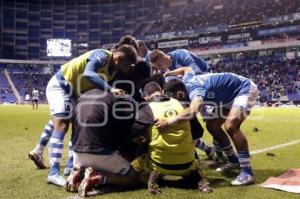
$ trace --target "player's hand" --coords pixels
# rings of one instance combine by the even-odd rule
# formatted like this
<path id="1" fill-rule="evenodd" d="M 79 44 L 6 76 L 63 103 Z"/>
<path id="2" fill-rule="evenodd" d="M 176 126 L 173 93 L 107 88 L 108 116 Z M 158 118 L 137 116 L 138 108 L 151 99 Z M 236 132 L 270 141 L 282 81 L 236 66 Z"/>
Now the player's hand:
<path id="1" fill-rule="evenodd" d="M 121 89 L 115 88 L 111 88 L 110 91 L 112 93 L 115 95 L 120 96 L 125 96 L 127 94 L 126 91 L 125 91 Z"/>
<path id="2" fill-rule="evenodd" d="M 159 130 L 161 130 L 161 131 L 166 129 L 169 125 L 168 120 L 162 119 L 154 121 L 155 122 L 154 126 Z"/>

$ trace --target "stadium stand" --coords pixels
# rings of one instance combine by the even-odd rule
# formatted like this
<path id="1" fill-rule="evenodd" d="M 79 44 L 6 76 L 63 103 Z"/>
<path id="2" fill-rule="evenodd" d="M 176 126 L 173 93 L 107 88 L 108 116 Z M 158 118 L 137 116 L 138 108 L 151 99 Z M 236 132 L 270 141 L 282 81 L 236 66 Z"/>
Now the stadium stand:
<path id="1" fill-rule="evenodd" d="M 267 0 L 263 1 L 257 0 L 205 0 L 201 1 L 194 1 L 183 6 L 181 5 L 171 5 L 163 10 L 160 14 L 159 21 L 157 17 L 148 19 L 150 21 L 156 21 L 153 23 L 149 23 L 150 28 L 143 24 L 145 30 L 151 29 L 151 32 L 138 32 L 145 35 L 158 33 L 191 30 L 195 30 L 202 27 L 219 25 L 220 24 L 225 24 L 229 25 L 262 20 L 267 17 L 276 17 L 298 12 L 299 10 L 300 2 L 292 0 Z"/>
<path id="2" fill-rule="evenodd" d="M 4 74 L 3 75 L 3 70 L 0 70 L 0 104 L 3 103 L 12 103 L 16 102 L 16 99 L 11 89 L 10 88 L 10 87 Z"/>
<path id="3" fill-rule="evenodd" d="M 260 102 L 275 101 L 300 101 L 300 91 L 298 86 L 296 82 L 300 80 L 300 59 L 284 59 L 272 56 L 253 56 L 251 57 L 245 56 L 240 58 L 236 59 L 229 57 L 220 61 L 215 65 L 213 67 L 214 72 L 231 72 L 242 75 L 251 79 L 257 84 L 260 91 L 261 92 L 260 97 Z"/>

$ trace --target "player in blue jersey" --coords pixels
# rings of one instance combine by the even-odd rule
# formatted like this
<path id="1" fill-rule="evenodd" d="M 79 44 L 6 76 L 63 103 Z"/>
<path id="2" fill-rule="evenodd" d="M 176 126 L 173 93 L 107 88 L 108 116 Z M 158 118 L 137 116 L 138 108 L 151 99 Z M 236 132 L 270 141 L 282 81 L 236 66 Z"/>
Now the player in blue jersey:
<path id="1" fill-rule="evenodd" d="M 194 53 L 189 51 L 185 49 L 178 49 L 166 54 L 160 50 L 157 49 L 152 51 L 150 58 L 152 65 L 153 69 L 160 70 L 164 72 L 166 72 L 174 70 L 183 67 L 191 67 L 195 73 L 196 74 L 202 74 L 208 72 L 211 70 L 209 65 L 201 58 Z"/>
<path id="2" fill-rule="evenodd" d="M 116 94 L 122 94 L 125 92 L 120 89 L 112 87 L 113 82 L 115 82 L 117 73 L 128 73 L 137 60 L 137 52 L 132 46 L 126 45 L 121 45 L 116 51 L 112 52 L 102 49 L 98 49 L 87 52 L 80 56 L 64 64 L 58 72 L 52 77 L 47 86 L 46 93 L 51 113 L 52 121 L 47 124 L 37 147 L 29 153 L 29 158 L 40 168 L 45 168 L 42 155 L 45 146 L 49 141 L 50 171 L 46 182 L 60 186 L 64 186 L 66 181 L 60 174 L 60 164 L 64 142 L 64 137 L 68 130 L 71 116 L 72 116 L 72 105 L 81 94 L 93 88 L 98 88 Z M 71 169 L 72 159 L 70 159 L 70 166 L 66 167 Z"/>
<path id="3" fill-rule="evenodd" d="M 150 63 L 151 62 L 150 58 L 152 51 L 148 49 L 144 41 L 139 40 L 137 43 L 138 43 L 138 55 L 143 58 L 146 62 Z"/>
<path id="4" fill-rule="evenodd" d="M 204 105 L 209 104 L 215 106 L 215 110 L 221 110 L 221 112 L 205 119 L 207 128 L 214 138 L 224 146 L 230 143 L 225 132 L 230 136 L 235 146 L 238 153 L 238 158 L 241 169 L 241 173 L 235 180 L 230 183 L 233 185 L 246 185 L 254 183 L 255 179 L 250 164 L 250 157 L 247 140 L 240 127 L 249 114 L 259 95 L 259 92 L 256 85 L 250 80 L 244 77 L 231 73 L 218 73 L 199 75 L 195 75 L 192 68 L 188 67 L 182 68 L 176 70 L 177 75 L 183 75 L 183 81 L 186 86 L 192 101 L 189 108 L 172 120 L 161 120 L 156 123 L 157 128 L 162 129 L 193 117 L 200 111 L 203 117 L 207 114 L 203 110 Z M 223 125 L 224 131 L 222 128 Z"/>

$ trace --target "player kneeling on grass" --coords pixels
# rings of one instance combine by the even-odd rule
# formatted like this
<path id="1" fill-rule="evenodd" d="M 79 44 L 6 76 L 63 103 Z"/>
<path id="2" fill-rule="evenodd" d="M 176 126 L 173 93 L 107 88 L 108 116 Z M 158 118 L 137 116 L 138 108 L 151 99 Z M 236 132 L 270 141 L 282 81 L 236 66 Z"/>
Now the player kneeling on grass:
<path id="1" fill-rule="evenodd" d="M 72 138 L 71 137 L 74 153 L 74 167 L 70 175 L 67 180 L 66 187 L 67 191 L 76 192 L 78 189 L 80 196 L 85 196 L 94 188 L 104 184 L 130 186 L 140 182 L 138 173 L 133 170 L 129 162 L 121 156 L 119 150 L 126 146 L 131 139 L 131 126 L 134 122 L 135 110 L 133 102 L 124 99 L 116 98 L 113 94 L 105 92 L 99 89 L 94 89 L 84 93 L 77 101 L 75 108 L 73 117 Z"/>
<path id="2" fill-rule="evenodd" d="M 241 172 L 237 179 L 231 182 L 232 185 L 246 185 L 254 183 L 254 177 L 250 163 L 250 157 L 247 140 L 240 127 L 249 114 L 258 97 L 259 93 L 256 85 L 250 80 L 244 77 L 231 73 L 219 73 L 200 75 L 195 75 L 190 67 L 177 69 L 178 75 L 183 75 L 183 81 L 186 86 L 192 101 L 189 108 L 186 109 L 175 118 L 167 120 L 161 120 L 156 123 L 156 127 L 159 129 L 171 128 L 175 125 L 196 116 L 196 114 L 202 110 L 205 104 L 209 103 L 210 105 L 214 104 L 217 111 L 221 108 L 228 110 L 218 117 L 206 120 L 207 128 L 216 140 L 221 143 L 228 140 L 225 130 L 229 134 L 235 146 L 238 153 L 238 158 L 241 168 Z M 223 125 L 224 131 L 222 128 Z"/>
<path id="3" fill-rule="evenodd" d="M 148 152 L 132 162 L 133 168 L 141 173 L 146 173 L 150 174 L 148 181 L 148 191 L 153 194 L 161 193 L 157 182 L 159 178 L 166 175 L 171 175 L 187 177 L 193 177 L 199 179 L 198 187 L 200 191 L 207 192 L 211 191 L 208 181 L 204 178 L 201 170 L 195 158 L 195 147 L 192 137 L 190 123 L 186 122 L 179 123 L 170 128 L 165 131 L 160 131 L 153 125 L 155 120 L 172 118 L 183 111 L 184 109 L 180 102 L 174 99 L 164 96 L 161 87 L 155 82 L 151 82 L 144 86 L 145 99 L 147 100 L 148 104 L 142 107 L 138 112 L 135 123 L 132 128 L 135 135 L 145 135 L 149 141 L 149 145 Z"/>
<path id="4" fill-rule="evenodd" d="M 84 92 L 94 88 L 98 88 L 113 93 L 122 93 L 125 91 L 111 87 L 117 73 L 122 72 L 127 73 L 137 61 L 137 51 L 131 46 L 123 45 L 113 52 L 101 49 L 92 50 L 78 57 L 73 59 L 62 66 L 60 70 L 52 77 L 47 86 L 46 91 L 47 99 L 49 103 L 52 120 L 53 121 L 48 123 L 36 148 L 29 153 L 29 158 L 33 160 L 36 165 L 41 168 L 45 168 L 42 155 L 43 151 L 51 133 L 50 143 L 49 146 L 50 172 L 47 179 L 47 182 L 60 186 L 65 186 L 66 181 L 60 174 L 60 167 L 59 165 L 62 157 L 63 143 L 65 135 L 68 131 L 71 115 L 72 117 L 72 103 Z M 72 164 L 73 160 L 68 162 Z M 69 169 L 74 165 L 70 165 Z"/>

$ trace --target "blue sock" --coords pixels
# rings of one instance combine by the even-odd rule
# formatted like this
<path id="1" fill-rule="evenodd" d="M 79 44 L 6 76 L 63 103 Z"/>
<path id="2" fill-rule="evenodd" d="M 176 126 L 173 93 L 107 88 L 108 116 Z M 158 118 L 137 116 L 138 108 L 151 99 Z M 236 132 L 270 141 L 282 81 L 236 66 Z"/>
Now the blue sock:
<path id="1" fill-rule="evenodd" d="M 251 167 L 250 160 L 250 156 L 249 151 L 239 151 L 238 153 L 238 157 L 241 169 L 241 172 L 249 175 L 253 175 L 253 173 Z"/>
<path id="2" fill-rule="evenodd" d="M 60 167 L 58 163 L 53 163 L 55 164 L 51 165 L 49 175 L 52 176 L 50 175 L 55 175 L 60 173 Z"/>
<path id="3" fill-rule="evenodd" d="M 50 139 L 49 150 L 50 168 L 50 175 L 54 175 L 59 174 L 59 164 L 61 160 L 62 156 L 63 146 L 63 142 L 65 134 L 65 133 L 54 130 Z"/>
<path id="4" fill-rule="evenodd" d="M 211 149 L 212 150 L 210 146 L 206 145 L 205 141 L 204 143 L 199 137 L 199 139 L 195 140 L 195 146 L 199 149 L 203 151 L 208 155 L 211 153 Z"/>
<path id="5" fill-rule="evenodd" d="M 53 124 L 51 119 L 45 126 L 40 138 L 39 141 L 38 145 L 35 147 L 34 152 L 38 154 L 44 153 L 43 152 L 43 151 L 45 147 L 48 143 L 51 137 L 53 132 L 53 127 L 54 129 Z"/>
<path id="6" fill-rule="evenodd" d="M 232 163 L 239 163 L 239 161 L 233 148 L 231 145 L 229 145 L 224 147 L 223 146 L 222 150 L 225 154 L 227 157 L 229 162 Z"/>
<path id="7" fill-rule="evenodd" d="M 216 153 L 217 157 L 222 157 L 223 155 L 222 147 L 221 146 L 218 141 L 214 140 L 213 139 L 213 143 L 216 149 Z"/>
<path id="8" fill-rule="evenodd" d="M 72 143 L 73 142 L 69 141 L 69 153 L 67 165 L 66 167 L 72 169 L 73 167 L 73 156 Z"/>

